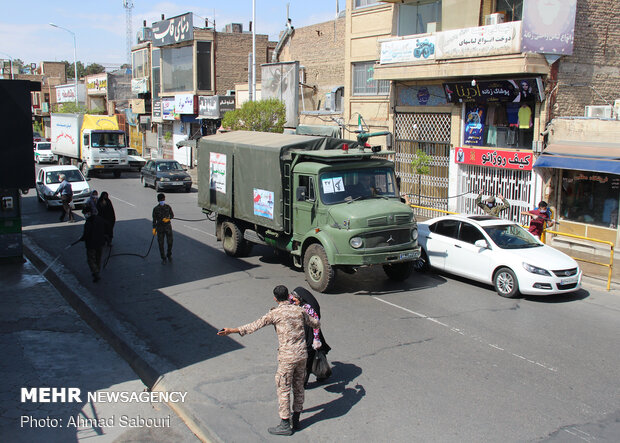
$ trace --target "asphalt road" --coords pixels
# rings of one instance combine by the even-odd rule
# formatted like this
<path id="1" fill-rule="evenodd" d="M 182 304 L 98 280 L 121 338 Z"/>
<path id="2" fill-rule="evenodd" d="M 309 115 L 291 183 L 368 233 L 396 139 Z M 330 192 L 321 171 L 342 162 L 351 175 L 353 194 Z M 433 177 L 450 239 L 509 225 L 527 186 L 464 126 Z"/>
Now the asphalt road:
<path id="1" fill-rule="evenodd" d="M 328 356 L 333 366 L 333 377 L 324 384 L 311 383 L 306 395 L 301 431 L 291 437 L 297 441 L 563 441 L 620 441 L 620 295 L 587 289 L 565 296 L 502 299 L 491 288 L 444 274 L 417 274 L 402 284 L 388 280 L 380 269 L 369 269 L 353 275 L 340 274 L 334 293 L 317 295 L 322 311 L 323 332 L 333 351 Z M 156 242 L 146 259 L 121 253 L 145 255 L 151 241 L 151 212 L 156 203 L 156 191 L 142 187 L 136 174 L 125 174 L 120 178 L 93 178 L 90 183 L 98 192 L 109 191 L 118 218 L 111 255 L 99 283 L 91 283 L 82 243 L 67 250 L 63 248 L 81 236 L 82 223 L 58 223 L 58 211 L 47 211 L 32 192 L 22 199 L 25 234 L 63 264 L 93 294 L 108 304 L 121 321 L 128 322 L 153 351 L 176 368 L 168 376 L 187 389 L 191 411 L 225 441 L 275 441 L 265 429 L 278 423 L 274 381 L 276 345 L 275 335 L 269 327 L 247 337 L 214 335 L 220 327 L 233 327 L 255 320 L 273 306 L 272 289 L 275 285 L 305 286 L 304 275 L 292 267 L 289 260 L 264 247 L 255 247 L 250 257 L 243 259 L 228 258 L 215 240 L 213 222 L 207 221 L 196 204 L 196 193 L 168 193 L 166 200 L 175 210 L 173 263 L 161 265 Z"/>

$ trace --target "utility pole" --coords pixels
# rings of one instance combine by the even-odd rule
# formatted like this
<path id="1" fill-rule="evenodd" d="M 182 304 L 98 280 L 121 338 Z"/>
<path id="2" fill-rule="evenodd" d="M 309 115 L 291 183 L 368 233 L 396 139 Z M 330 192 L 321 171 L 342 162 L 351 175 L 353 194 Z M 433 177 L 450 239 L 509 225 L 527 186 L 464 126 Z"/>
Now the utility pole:
<path id="1" fill-rule="evenodd" d="M 134 5 L 132 0 L 123 0 L 123 6 L 126 12 L 126 48 L 127 64 L 132 65 L 131 55 L 132 37 L 133 39 L 132 32 L 132 10 Z"/>

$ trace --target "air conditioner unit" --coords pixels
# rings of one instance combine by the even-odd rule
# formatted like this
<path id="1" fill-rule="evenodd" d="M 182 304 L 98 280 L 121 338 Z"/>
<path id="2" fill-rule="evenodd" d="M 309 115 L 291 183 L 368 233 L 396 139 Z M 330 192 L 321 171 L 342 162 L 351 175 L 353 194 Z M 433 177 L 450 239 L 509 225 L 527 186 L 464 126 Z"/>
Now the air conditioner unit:
<path id="1" fill-rule="evenodd" d="M 148 41 L 152 41 L 153 37 L 153 33 L 152 28 L 147 27 L 144 27 L 140 28 L 137 34 L 137 40 L 138 44 L 144 42 Z"/>
<path id="2" fill-rule="evenodd" d="M 612 118 L 612 106 L 585 106 L 585 117 L 594 118 L 605 118 L 609 119 Z"/>
<path id="3" fill-rule="evenodd" d="M 620 120 L 620 99 L 616 99 L 614 102 L 614 115 L 617 120 Z"/>
<path id="4" fill-rule="evenodd" d="M 501 12 L 490 14 L 489 14 L 485 16 L 485 26 L 492 25 L 494 25 L 505 22 L 505 13 Z"/>

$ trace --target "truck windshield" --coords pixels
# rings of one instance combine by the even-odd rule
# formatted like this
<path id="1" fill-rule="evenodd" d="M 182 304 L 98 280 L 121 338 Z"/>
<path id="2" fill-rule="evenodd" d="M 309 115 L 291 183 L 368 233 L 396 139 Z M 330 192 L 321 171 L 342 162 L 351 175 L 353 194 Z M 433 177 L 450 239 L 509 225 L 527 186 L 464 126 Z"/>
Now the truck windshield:
<path id="1" fill-rule="evenodd" d="M 319 182 L 320 196 L 323 203 L 327 205 L 335 204 L 350 201 L 371 198 L 396 197 L 394 173 L 392 169 L 388 167 L 381 167 L 377 168 L 331 171 L 321 174 Z"/>
<path id="2" fill-rule="evenodd" d="M 125 134 L 121 132 L 102 132 L 104 133 L 93 132 L 91 135 L 91 146 L 94 148 L 122 148 L 126 147 L 125 140 Z"/>

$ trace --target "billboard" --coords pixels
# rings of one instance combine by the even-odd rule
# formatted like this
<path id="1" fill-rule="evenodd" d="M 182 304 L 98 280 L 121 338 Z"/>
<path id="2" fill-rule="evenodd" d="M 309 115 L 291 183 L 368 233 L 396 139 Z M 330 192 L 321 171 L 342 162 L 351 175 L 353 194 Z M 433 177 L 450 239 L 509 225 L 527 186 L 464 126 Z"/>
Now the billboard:
<path id="1" fill-rule="evenodd" d="M 531 52 L 562 55 L 571 55 L 573 52 L 574 30 L 577 0 L 524 0 L 523 7 L 523 13 L 522 52 Z"/>
<path id="2" fill-rule="evenodd" d="M 193 30 L 193 17 L 192 13 L 187 13 L 169 19 L 153 23 L 152 27 L 153 35 L 152 44 L 157 47 L 168 45 L 186 41 L 190 41 L 194 39 Z"/>
<path id="3" fill-rule="evenodd" d="M 297 127 L 298 121 L 299 97 L 299 61 L 293 62 L 273 63 L 261 65 L 261 81 L 262 99 L 275 98 L 280 100 L 285 104 L 286 110 L 286 127 Z"/>
<path id="4" fill-rule="evenodd" d="M 465 164 L 492 167 L 505 169 L 526 170 L 532 170 L 534 158 L 532 152 L 525 151 L 509 150 L 490 148 L 481 148 L 457 147 L 455 150 L 455 162 L 458 164 Z"/>

